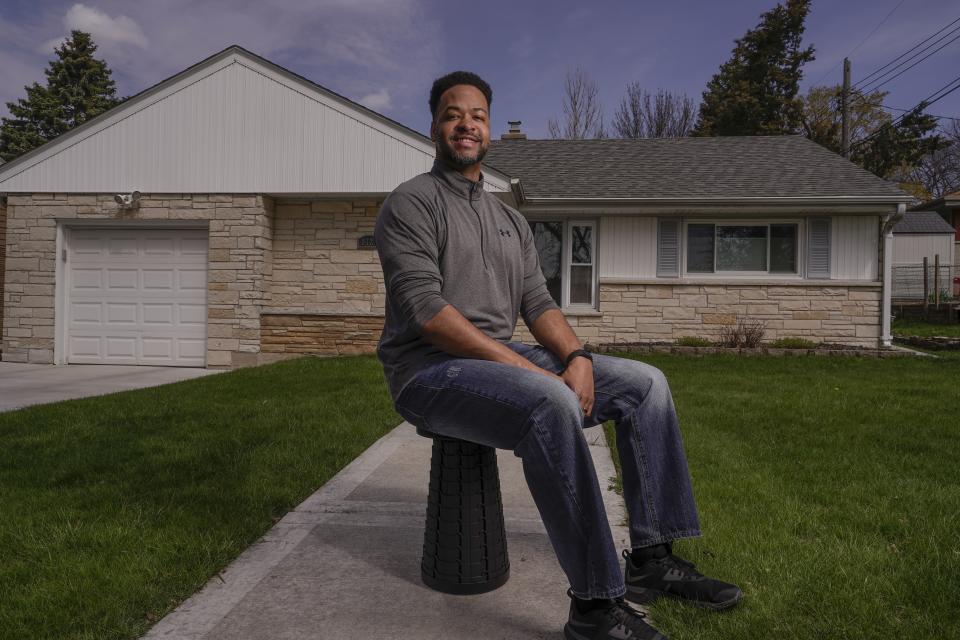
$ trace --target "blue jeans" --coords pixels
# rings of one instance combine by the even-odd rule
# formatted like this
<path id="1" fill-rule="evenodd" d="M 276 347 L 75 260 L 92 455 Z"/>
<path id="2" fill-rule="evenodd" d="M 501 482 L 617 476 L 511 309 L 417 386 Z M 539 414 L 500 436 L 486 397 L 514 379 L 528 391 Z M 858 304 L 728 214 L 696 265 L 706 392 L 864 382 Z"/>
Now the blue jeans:
<path id="1" fill-rule="evenodd" d="M 602 494 L 583 429 L 614 420 L 632 549 L 700 534 L 699 523 L 675 408 L 667 381 L 658 369 L 637 361 L 594 354 L 595 404 L 590 415 L 584 416 L 574 392 L 563 383 L 539 373 L 491 361 L 454 358 L 423 368 L 403 389 L 394 403 L 398 412 L 412 424 L 437 434 L 513 451 L 521 459 L 524 475 L 559 561 L 577 598 L 613 598 L 625 594 L 623 576 L 602 500 Z M 541 368 L 560 374 L 564 363 L 545 347 L 507 342 L 507 346 Z"/>

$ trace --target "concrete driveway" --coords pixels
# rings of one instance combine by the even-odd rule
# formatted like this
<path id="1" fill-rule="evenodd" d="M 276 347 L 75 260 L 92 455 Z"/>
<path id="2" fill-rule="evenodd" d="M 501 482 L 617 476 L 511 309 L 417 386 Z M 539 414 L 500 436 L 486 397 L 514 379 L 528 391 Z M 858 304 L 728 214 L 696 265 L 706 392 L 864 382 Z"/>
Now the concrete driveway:
<path id="1" fill-rule="evenodd" d="M 195 368 L 100 365 L 69 365 L 59 366 L 0 362 L 0 411 L 7 411 L 28 406 L 160 385 L 217 373 L 221 371 Z"/>

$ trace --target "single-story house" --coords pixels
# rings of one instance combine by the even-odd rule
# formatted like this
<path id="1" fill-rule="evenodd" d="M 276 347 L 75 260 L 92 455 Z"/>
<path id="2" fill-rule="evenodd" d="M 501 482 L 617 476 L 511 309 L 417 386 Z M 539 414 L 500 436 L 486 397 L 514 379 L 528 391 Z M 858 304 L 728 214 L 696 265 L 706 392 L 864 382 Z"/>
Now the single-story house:
<path id="1" fill-rule="evenodd" d="M 398 183 L 430 169 L 435 151 L 429 138 L 234 45 L 135 96 L 108 112 L 0 168 L 0 193 L 7 203 L 7 252 L 3 299 L 3 359 L 11 361 L 237 367 L 308 353 L 339 354 L 373 351 L 383 323 L 385 288 L 371 233 L 381 201 Z M 686 335 L 713 336 L 742 317 L 767 323 L 767 339 L 790 336 L 870 346 L 889 339 L 890 256 L 894 218 L 912 198 L 894 187 L 802 137 L 719 138 L 623 141 L 531 141 L 516 131 L 493 143 L 485 167 L 485 188 L 521 211 L 531 221 L 548 284 L 581 338 L 589 343 L 667 340 Z M 531 338 L 521 322 L 517 339 Z"/>
<path id="2" fill-rule="evenodd" d="M 960 265 L 960 190 L 936 199 L 916 205 L 910 208 L 910 211 L 938 212 L 942 218 L 952 225 L 955 233 L 954 238 L 954 245 L 952 258 L 947 261 L 954 265 Z"/>

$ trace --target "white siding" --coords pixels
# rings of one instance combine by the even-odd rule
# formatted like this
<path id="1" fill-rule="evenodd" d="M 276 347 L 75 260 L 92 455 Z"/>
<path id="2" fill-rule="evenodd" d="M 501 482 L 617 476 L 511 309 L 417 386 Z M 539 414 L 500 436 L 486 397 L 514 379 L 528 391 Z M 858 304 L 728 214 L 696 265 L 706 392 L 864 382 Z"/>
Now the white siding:
<path id="1" fill-rule="evenodd" d="M 19 166 L 0 169 L 0 192 L 127 192 L 135 189 L 147 193 L 364 193 L 389 192 L 401 182 L 431 168 L 434 152 L 429 140 L 281 72 L 246 55 L 235 53 L 186 73 L 156 91 L 117 108 L 113 114 L 40 153 Z M 508 189 L 506 181 L 488 174 L 489 189 L 501 191 Z"/>
<path id="2" fill-rule="evenodd" d="M 653 217 L 606 216 L 601 218 L 601 225 L 599 233 L 599 277 L 626 277 L 647 278 L 656 277 L 656 246 L 657 220 Z"/>
<path id="3" fill-rule="evenodd" d="M 954 236 L 950 234 L 894 234 L 893 247 L 893 264 L 921 264 L 924 257 L 928 258 L 930 264 L 934 264 L 934 257 L 938 254 L 941 264 L 951 264 L 954 241 Z"/>
<path id="4" fill-rule="evenodd" d="M 838 280 L 876 280 L 878 276 L 878 264 L 879 218 L 872 216 L 834 216 L 833 221 L 831 251 L 831 278 Z"/>

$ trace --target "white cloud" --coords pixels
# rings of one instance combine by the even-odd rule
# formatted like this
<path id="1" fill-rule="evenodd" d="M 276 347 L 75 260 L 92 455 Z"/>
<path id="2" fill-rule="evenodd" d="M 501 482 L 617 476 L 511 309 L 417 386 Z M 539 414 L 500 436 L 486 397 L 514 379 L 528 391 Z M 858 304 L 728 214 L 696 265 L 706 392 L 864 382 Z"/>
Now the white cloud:
<path id="1" fill-rule="evenodd" d="M 148 40 L 137 22 L 127 16 L 122 15 L 112 18 L 107 14 L 95 8 L 87 6 L 81 3 L 76 3 L 70 8 L 64 17 L 63 22 L 68 31 L 78 30 L 90 33 L 95 43 L 108 48 L 112 45 L 133 45 L 143 49 L 147 48 Z M 43 46 L 43 53 L 48 52 L 63 42 L 66 36 L 44 42 Z"/>
<path id="2" fill-rule="evenodd" d="M 0 16 L 0 59 L 20 58 L 25 66 L 15 75 L 3 64 L 0 77 L 18 84 L 0 86 L 0 100 L 11 98 L 30 77 L 29 66 L 34 66 L 33 79 L 44 83 L 42 69 L 53 57 L 53 47 L 64 40 L 50 38 L 72 28 L 89 31 L 98 47 L 97 54 L 112 70 L 119 95 L 133 95 L 235 43 L 344 96 L 363 103 L 401 121 L 422 111 L 431 80 L 443 70 L 443 38 L 438 19 L 431 14 L 426 0 L 155 0 L 149 3 L 124 0 L 35 0 L 39 6 L 30 18 L 7 23 Z M 46 43 L 41 51 L 36 44 Z"/>
<path id="3" fill-rule="evenodd" d="M 358 100 L 359 103 L 375 111 L 380 111 L 388 109 L 392 106 L 392 103 L 389 91 L 386 89 L 380 89 L 382 90 L 366 95 Z"/>

